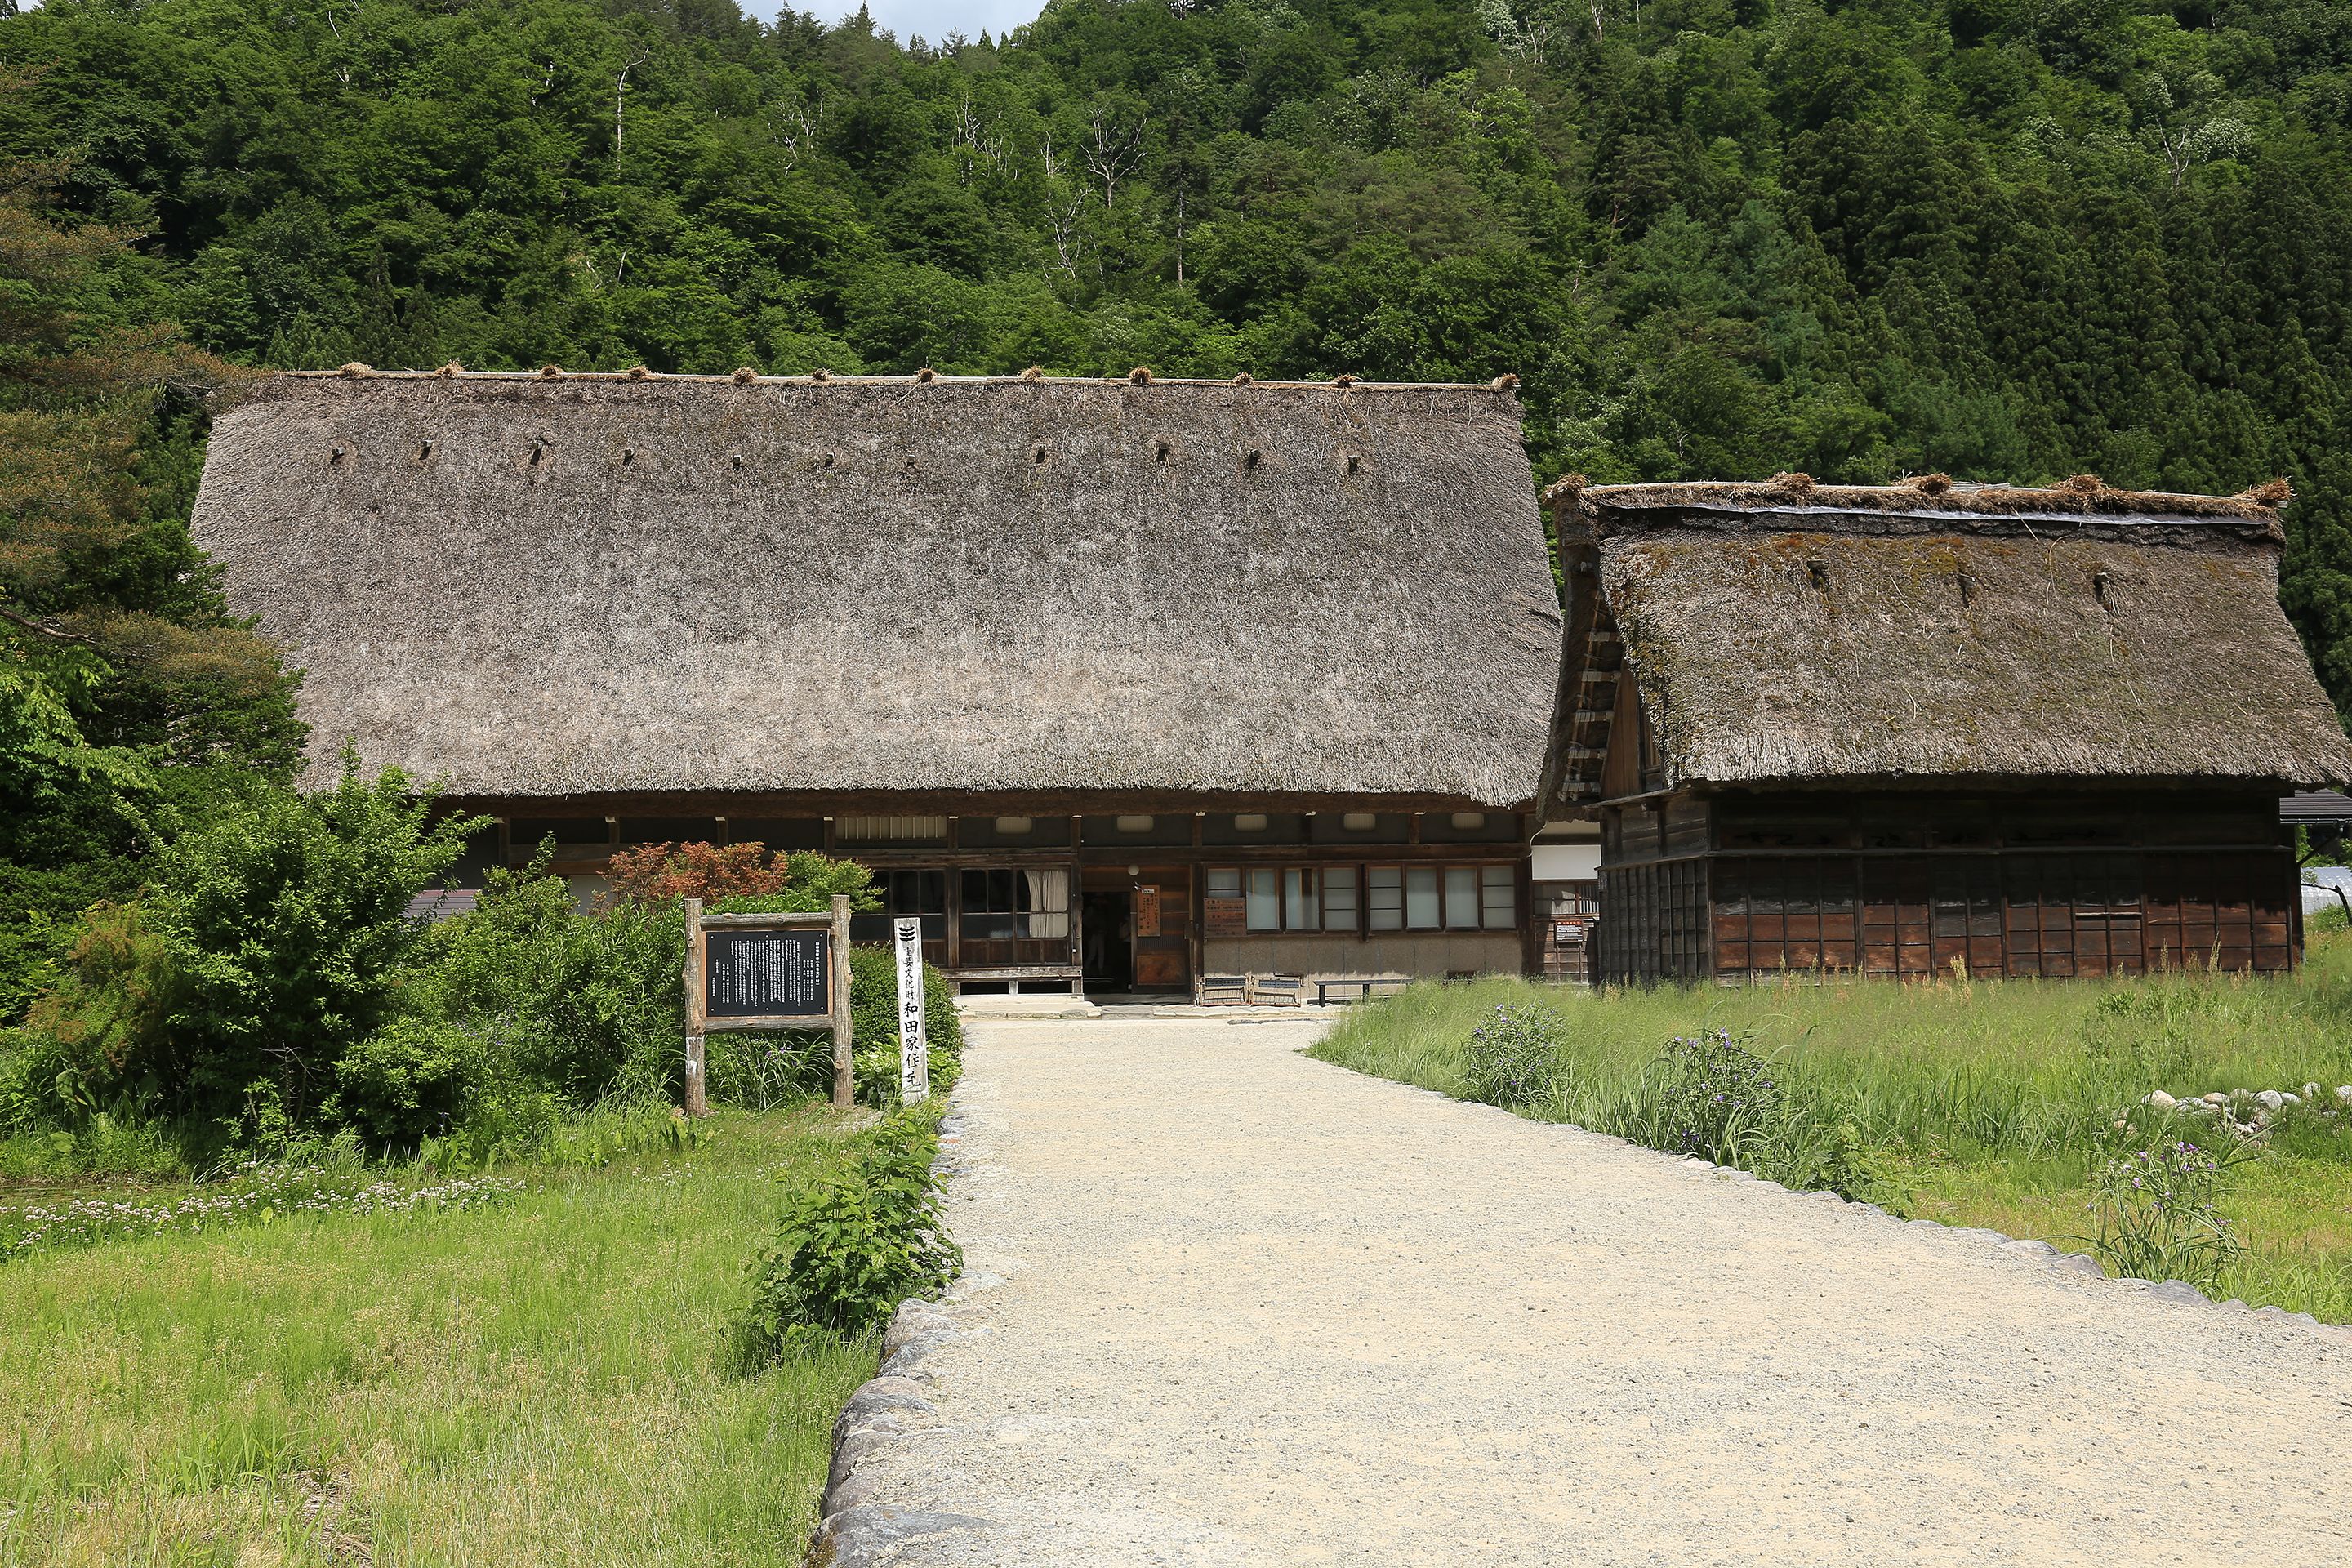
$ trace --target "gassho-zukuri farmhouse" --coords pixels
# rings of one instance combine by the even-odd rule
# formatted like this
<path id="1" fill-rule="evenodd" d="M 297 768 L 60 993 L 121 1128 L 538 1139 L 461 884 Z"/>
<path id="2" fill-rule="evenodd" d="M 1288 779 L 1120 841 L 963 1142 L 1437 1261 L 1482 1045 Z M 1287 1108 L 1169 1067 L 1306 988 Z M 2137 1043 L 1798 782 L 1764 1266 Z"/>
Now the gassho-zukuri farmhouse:
<path id="1" fill-rule="evenodd" d="M 2294 849 L 2277 816 L 2284 792 L 2352 781 L 2352 748 L 2277 605 L 2278 499 L 1960 486 L 1936 478 L 1883 489 L 1750 483 L 1536 488 L 1513 386 L 1105 380 L 374 373 L 278 374 L 217 416 L 194 518 L 231 597 L 299 667 L 316 773 L 342 752 L 445 784 L 448 808 L 496 818 L 457 872 L 460 889 L 548 844 L 584 894 L 621 847 L 695 839 L 828 850 L 872 867 L 888 915 L 920 918 L 929 957 L 963 988 L 1234 994 L 1238 976 L 1303 977 L 1308 999 L 1397 978 L 1508 972 L 1629 981 L 1814 973 L 2090 975 L 2185 963 L 2284 970 L 2301 951 Z"/>

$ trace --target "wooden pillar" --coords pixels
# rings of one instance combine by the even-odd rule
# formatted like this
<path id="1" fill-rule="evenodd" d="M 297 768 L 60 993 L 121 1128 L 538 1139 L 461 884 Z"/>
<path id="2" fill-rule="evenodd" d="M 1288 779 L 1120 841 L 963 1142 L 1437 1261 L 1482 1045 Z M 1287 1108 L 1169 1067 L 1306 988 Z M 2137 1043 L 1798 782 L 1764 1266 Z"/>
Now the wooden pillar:
<path id="1" fill-rule="evenodd" d="M 835 1109 L 847 1110 L 854 1102 L 853 1020 L 851 1000 L 852 979 L 849 947 L 851 900 L 846 894 L 835 894 L 832 900 L 832 930 L 834 1005 L 833 1034 L 834 1076 L 832 1101 Z"/>
<path id="2" fill-rule="evenodd" d="M 1538 925 L 1534 906 L 1531 845 L 1523 845 L 1519 859 L 1515 868 L 1515 907 L 1521 937 L 1522 974 L 1538 980 L 1545 978 L 1542 948 L 1538 939 Z"/>
<path id="3" fill-rule="evenodd" d="M 684 905 L 686 944 L 684 980 L 686 1012 L 684 1109 L 690 1117 L 709 1114 L 705 1078 L 706 1058 L 706 997 L 703 979 L 704 959 L 701 900 L 688 899 Z"/>
<path id="4" fill-rule="evenodd" d="M 961 898 L 962 872 L 961 868 L 951 864 L 943 868 L 945 936 L 945 969 L 951 976 L 961 968 Z"/>
<path id="5" fill-rule="evenodd" d="M 1187 943 L 1192 997 L 1199 997 L 1201 977 L 1206 973 L 1204 916 L 1206 854 L 1205 837 L 1205 812 L 1195 811 L 1191 826 L 1192 863 L 1188 868 L 1189 887 L 1187 904 L 1188 931 Z"/>
<path id="6" fill-rule="evenodd" d="M 1083 864 L 1078 847 L 1079 826 L 1077 818 L 1072 817 L 1070 830 L 1072 845 L 1067 874 L 1070 879 L 1068 897 L 1068 923 L 1071 960 L 1080 973 L 1070 982 L 1070 994 L 1075 996 L 1084 996 L 1084 973 Z"/>

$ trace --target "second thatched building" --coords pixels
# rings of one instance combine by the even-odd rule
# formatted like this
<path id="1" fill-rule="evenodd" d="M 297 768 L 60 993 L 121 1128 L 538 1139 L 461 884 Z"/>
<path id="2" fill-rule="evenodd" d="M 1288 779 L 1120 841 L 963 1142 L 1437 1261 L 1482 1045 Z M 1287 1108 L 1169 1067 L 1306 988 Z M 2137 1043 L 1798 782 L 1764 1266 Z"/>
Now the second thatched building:
<path id="1" fill-rule="evenodd" d="M 1599 977 L 1755 979 L 1826 971 L 1896 975 L 2093 975 L 2189 964 L 2270 972 L 2293 966 L 2301 941 L 2294 852 L 2277 810 L 2286 790 L 2352 778 L 2352 747 L 2277 602 L 2278 496 L 2206 497 L 2115 491 L 2088 478 L 2046 490 L 1953 485 L 1938 478 L 1889 488 L 1816 486 L 1799 475 L 1762 483 L 1555 487 L 1549 491 L 1569 590 L 1566 668 L 1551 797 L 1556 813 L 1597 817 L 1601 836 Z"/>

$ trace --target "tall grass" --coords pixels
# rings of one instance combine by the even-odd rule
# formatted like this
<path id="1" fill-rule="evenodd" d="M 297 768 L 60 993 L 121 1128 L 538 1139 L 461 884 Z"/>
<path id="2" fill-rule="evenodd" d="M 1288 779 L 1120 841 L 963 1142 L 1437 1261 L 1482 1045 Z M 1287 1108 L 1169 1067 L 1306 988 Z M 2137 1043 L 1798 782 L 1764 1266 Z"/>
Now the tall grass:
<path id="1" fill-rule="evenodd" d="M 771 1234 L 782 1196 L 777 1181 L 836 1159 L 838 1128 L 814 1112 L 720 1115 L 714 1135 L 683 1157 L 618 1159 L 558 1171 L 503 1206 L 456 1214 L 282 1216 L 270 1225 L 116 1243 L 0 1268 L 0 1564 L 378 1563 L 456 1565 L 793 1563 L 804 1550 L 835 1411 L 875 1363 L 870 1343 L 816 1347 L 750 1378 L 726 1362 L 728 1323 L 746 1300 L 745 1267 Z"/>
<path id="2" fill-rule="evenodd" d="M 1797 983 L 1763 988 L 1669 987 L 1577 994 L 1503 979 L 1410 989 L 1352 1012 L 1312 1054 L 1353 1068 L 1462 1095 L 1468 1031 L 1498 1006 L 1548 1001 L 1568 1017 L 1570 1035 L 1548 1102 L 1523 1106 L 1529 1114 L 1594 1124 L 1671 1037 L 1724 1027 L 1836 1103 L 1866 1143 L 1915 1149 L 1998 1148 L 2043 1154 L 2079 1147 L 2086 1130 L 2156 1088 L 2177 1093 L 2352 1082 L 2352 938 L 2315 943 L 2305 971 L 2290 978 L 2179 974 L 2097 982 Z"/>
<path id="3" fill-rule="evenodd" d="M 2147 1118 L 2136 1110 L 2126 1130 L 2115 1123 L 2155 1089 L 2185 1097 L 2209 1091 L 2352 1084 L 2352 935 L 2317 933 L 2302 973 L 2273 979 L 2197 973 L 2089 982 L 1792 983 L 1779 986 L 1570 992 L 1507 980 L 1414 987 L 1352 1012 L 1312 1053 L 1325 1060 L 1471 1099 L 1470 1032 L 1506 1009 L 1548 1005 L 1566 1020 L 1544 1089 L 1510 1105 L 1521 1114 L 1635 1135 L 1667 1041 L 1722 1028 L 1768 1059 L 1812 1147 L 1789 1155 L 1823 1163 L 1822 1184 L 1860 1187 L 1890 1208 L 2081 1245 L 2094 1164 Z M 2283 1124 L 2224 1202 L 2250 1251 L 2223 1273 L 2221 1289 L 2338 1318 L 2352 1318 L 2352 1117 L 2301 1116 Z"/>

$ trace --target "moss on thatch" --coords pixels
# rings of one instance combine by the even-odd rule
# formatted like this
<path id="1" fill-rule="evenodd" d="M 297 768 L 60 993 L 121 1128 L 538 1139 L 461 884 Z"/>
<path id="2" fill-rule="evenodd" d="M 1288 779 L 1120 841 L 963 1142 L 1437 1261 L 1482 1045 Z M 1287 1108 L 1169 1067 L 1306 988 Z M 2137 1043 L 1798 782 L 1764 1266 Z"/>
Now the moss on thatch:
<path id="1" fill-rule="evenodd" d="M 196 511 L 197 537 L 222 563 L 232 603 L 290 651 L 320 760 L 353 739 L 363 760 L 446 777 L 466 795 L 543 796 L 670 790 L 1174 790 L 1431 795 L 1507 806 L 1535 794 L 1557 668 L 1559 624 L 1512 395 L 1486 387 L 1313 386 L 1127 380 L 470 374 L 277 376 L 217 418 Z"/>

